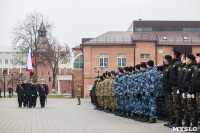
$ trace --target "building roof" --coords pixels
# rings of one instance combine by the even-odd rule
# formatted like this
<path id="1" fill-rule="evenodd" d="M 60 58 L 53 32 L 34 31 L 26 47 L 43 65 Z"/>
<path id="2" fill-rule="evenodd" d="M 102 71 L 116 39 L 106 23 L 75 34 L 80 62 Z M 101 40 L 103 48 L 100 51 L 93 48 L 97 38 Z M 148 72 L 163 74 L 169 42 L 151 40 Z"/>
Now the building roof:
<path id="1" fill-rule="evenodd" d="M 80 49 L 81 48 L 79 44 L 78 46 L 71 48 L 74 49 Z"/>
<path id="2" fill-rule="evenodd" d="M 132 32 L 120 31 L 111 31 L 106 33 L 105 33 L 97 37 L 83 43 L 83 45 L 120 45 L 124 44 L 125 45 L 129 44 L 133 44 L 132 37 Z"/>
<path id="3" fill-rule="evenodd" d="M 193 27 L 199 27 L 200 29 L 200 21 L 161 21 L 145 20 L 137 20 L 133 21 L 133 26 L 136 27 L 174 27 L 179 28 L 188 27 L 192 28 Z"/>
<path id="4" fill-rule="evenodd" d="M 132 37 L 134 42 L 135 41 L 156 41 L 158 45 L 200 45 L 200 32 L 189 32 L 175 31 L 164 31 L 162 32 L 133 32 Z"/>

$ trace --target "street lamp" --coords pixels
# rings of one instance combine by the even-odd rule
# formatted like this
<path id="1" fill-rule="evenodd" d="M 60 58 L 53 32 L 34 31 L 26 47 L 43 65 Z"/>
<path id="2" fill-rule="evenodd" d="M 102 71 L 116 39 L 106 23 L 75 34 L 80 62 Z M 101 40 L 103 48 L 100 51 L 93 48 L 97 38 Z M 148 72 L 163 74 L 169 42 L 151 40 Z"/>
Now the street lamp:
<path id="1" fill-rule="evenodd" d="M 103 72 L 103 68 L 100 68 L 102 69 L 97 71 L 96 66 L 94 69 L 95 73 L 98 73 L 98 77 L 99 77 L 99 73 L 102 73 Z"/>
<path id="2" fill-rule="evenodd" d="M 7 73 L 7 70 L 3 70 L 4 82 L 4 99 L 5 97 L 5 77 Z"/>

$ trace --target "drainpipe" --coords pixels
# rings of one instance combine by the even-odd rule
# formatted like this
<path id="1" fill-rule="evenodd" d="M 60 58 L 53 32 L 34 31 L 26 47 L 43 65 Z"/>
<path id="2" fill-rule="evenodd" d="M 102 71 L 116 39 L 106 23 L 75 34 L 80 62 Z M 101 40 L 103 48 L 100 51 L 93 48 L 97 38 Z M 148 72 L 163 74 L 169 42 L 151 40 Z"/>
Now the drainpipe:
<path id="1" fill-rule="evenodd" d="M 156 57 L 155 61 L 156 67 L 157 65 L 157 40 L 155 43 L 155 59 Z"/>
<path id="2" fill-rule="evenodd" d="M 83 48 L 83 44 L 81 44 L 80 47 L 82 51 L 83 58 L 83 62 L 82 75 L 82 96 L 80 97 L 84 98 L 84 57 Z"/>

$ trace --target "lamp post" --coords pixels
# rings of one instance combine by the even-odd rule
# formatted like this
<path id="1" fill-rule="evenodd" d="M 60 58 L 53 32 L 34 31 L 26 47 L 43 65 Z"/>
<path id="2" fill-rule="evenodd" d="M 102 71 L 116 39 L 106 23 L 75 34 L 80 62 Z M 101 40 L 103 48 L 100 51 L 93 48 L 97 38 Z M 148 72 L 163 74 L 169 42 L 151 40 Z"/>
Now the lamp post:
<path id="1" fill-rule="evenodd" d="M 102 73 L 103 72 L 103 68 L 100 68 L 102 69 L 97 71 L 96 66 L 94 69 L 95 73 L 98 73 L 98 77 L 99 77 L 99 73 Z"/>
<path id="2" fill-rule="evenodd" d="M 4 82 L 4 99 L 5 97 L 5 78 L 7 71 L 8 70 L 3 70 Z"/>

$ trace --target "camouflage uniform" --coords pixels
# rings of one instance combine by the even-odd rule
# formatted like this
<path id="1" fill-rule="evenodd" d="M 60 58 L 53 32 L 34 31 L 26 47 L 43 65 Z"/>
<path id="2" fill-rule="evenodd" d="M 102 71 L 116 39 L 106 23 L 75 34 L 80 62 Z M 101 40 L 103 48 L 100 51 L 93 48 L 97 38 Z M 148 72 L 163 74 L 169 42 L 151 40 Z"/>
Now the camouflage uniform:
<path id="1" fill-rule="evenodd" d="M 156 97 L 158 97 L 158 95 L 156 95 L 156 93 L 158 90 L 158 88 L 157 88 L 159 76 L 157 72 L 157 67 L 153 66 L 155 67 L 150 68 L 150 69 L 147 73 L 146 75 L 148 80 L 147 83 L 149 84 L 148 88 L 149 86 L 149 92 L 146 93 L 146 96 L 149 98 L 148 109 L 147 111 L 150 111 L 145 113 L 147 114 L 146 115 L 150 116 L 152 118 L 156 119 L 157 117 L 156 111 L 157 111 Z"/>
<path id="2" fill-rule="evenodd" d="M 108 107 L 111 111 L 113 108 L 113 99 L 112 95 L 113 89 L 113 84 L 114 80 L 111 78 L 109 78 L 108 89 Z"/>
<path id="3" fill-rule="evenodd" d="M 107 77 L 104 81 L 103 83 L 104 85 L 104 90 L 103 94 L 104 98 L 104 108 L 106 108 L 107 109 L 109 105 L 109 93 L 108 95 L 109 84 L 110 78 Z"/>
<path id="4" fill-rule="evenodd" d="M 159 114 L 168 115 L 167 105 L 166 104 L 165 95 L 163 89 L 163 73 L 158 74 L 158 77 L 159 75 L 157 82 L 157 86 L 156 86 L 157 88 L 155 94 L 157 98 L 157 113 Z"/>
<path id="5" fill-rule="evenodd" d="M 100 94 L 101 96 L 100 91 L 100 87 L 99 86 L 101 82 L 101 80 L 97 82 L 96 89 L 95 93 L 97 97 L 97 102 L 100 107 Z"/>
<path id="6" fill-rule="evenodd" d="M 104 89 L 104 81 L 101 81 L 99 84 L 99 89 L 100 95 L 99 99 L 100 103 L 99 101 L 100 108 L 101 106 L 103 109 L 104 105 L 104 95 L 103 97 Z"/>
<path id="7" fill-rule="evenodd" d="M 118 85 L 119 73 L 116 73 L 116 74 L 113 86 L 113 93 L 116 95 L 113 97 L 117 97 L 114 99 L 116 99 L 116 103 L 115 103 L 117 107 L 118 110 L 119 101 L 118 88 L 119 90 Z"/>

